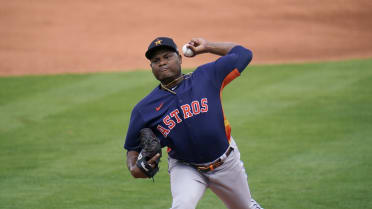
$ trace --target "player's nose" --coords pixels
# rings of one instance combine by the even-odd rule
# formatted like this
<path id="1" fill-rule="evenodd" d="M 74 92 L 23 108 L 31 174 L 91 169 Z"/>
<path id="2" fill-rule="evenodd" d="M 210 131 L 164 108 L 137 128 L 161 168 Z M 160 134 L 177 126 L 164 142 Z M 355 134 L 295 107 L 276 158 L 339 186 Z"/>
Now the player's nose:
<path id="1" fill-rule="evenodd" d="M 163 58 L 161 60 L 160 58 L 159 65 L 161 66 L 166 65 L 168 62 L 168 60 Z"/>

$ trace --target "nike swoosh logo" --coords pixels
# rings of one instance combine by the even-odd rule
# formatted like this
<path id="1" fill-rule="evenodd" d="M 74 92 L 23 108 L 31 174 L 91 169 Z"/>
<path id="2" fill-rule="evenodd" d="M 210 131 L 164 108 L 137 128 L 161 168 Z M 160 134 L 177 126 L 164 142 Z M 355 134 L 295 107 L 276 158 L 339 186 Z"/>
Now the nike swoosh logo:
<path id="1" fill-rule="evenodd" d="M 162 108 L 163 104 L 162 102 L 158 107 L 154 108 L 157 110 L 155 111 L 158 111 Z"/>

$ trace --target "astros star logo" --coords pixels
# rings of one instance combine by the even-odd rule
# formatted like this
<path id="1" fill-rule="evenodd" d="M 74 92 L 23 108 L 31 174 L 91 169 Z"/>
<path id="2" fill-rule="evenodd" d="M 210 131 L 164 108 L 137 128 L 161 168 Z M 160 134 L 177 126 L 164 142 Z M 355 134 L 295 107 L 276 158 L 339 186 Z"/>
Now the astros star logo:
<path id="1" fill-rule="evenodd" d="M 162 42 L 163 41 L 158 39 L 155 43 L 156 46 L 161 45 Z"/>

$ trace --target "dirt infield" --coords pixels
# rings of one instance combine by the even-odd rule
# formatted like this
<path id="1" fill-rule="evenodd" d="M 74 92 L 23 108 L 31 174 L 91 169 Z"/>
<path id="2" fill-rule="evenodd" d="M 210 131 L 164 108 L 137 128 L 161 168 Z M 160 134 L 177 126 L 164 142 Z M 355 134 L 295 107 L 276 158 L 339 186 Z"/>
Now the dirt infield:
<path id="1" fill-rule="evenodd" d="M 180 47 L 192 37 L 203 37 L 212 41 L 234 41 L 254 50 L 254 59 L 253 64 L 307 61 L 372 57 L 372 0 L 325 0 L 321 1 L 309 0 L 263 0 L 259 1 L 247 0 L 224 1 L 220 0 L 158 1 L 149 1 L 141 0 L 131 1 L 113 0 L 109 1 L 87 0 L 51 0 L 45 1 L 1 0 L 0 13 L 0 75 L 45 74 L 84 72 L 120 71 L 140 69 L 149 69 L 149 63 L 143 56 L 148 44 L 156 36 L 172 36 Z M 192 59 L 184 58 L 183 67 L 194 67 L 214 58 L 212 55 L 202 55 Z"/>

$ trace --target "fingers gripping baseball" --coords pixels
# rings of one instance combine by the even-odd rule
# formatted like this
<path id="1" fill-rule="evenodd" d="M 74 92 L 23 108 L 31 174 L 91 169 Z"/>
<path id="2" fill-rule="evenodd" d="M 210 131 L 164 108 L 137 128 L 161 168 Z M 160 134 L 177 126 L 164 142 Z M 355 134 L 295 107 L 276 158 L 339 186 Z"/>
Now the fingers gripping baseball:
<path id="1" fill-rule="evenodd" d="M 192 38 L 189 43 L 185 44 L 186 45 L 182 48 L 186 48 L 183 52 L 186 57 L 193 57 L 199 54 L 206 53 L 207 51 L 207 47 L 208 41 L 202 38 Z M 191 52 L 188 50 L 186 49 L 190 49 L 191 51 Z"/>

